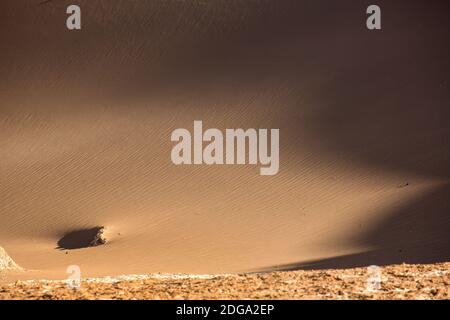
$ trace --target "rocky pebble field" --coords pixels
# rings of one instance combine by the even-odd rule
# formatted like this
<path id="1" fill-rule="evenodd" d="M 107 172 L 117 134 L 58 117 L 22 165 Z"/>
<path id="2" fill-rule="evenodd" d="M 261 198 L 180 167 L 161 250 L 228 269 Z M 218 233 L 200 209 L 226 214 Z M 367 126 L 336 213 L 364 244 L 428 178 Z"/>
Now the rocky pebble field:
<path id="1" fill-rule="evenodd" d="M 253 274 L 199 275 L 178 275 L 158 274 L 82 279 L 80 283 L 69 283 L 65 281 L 18 281 L 14 283 L 0 285 L 0 299 L 126 299 L 338 299 L 450 299 L 450 263 L 425 265 L 396 265 L 384 267 L 362 268 L 333 270 L 274 272 Z"/>

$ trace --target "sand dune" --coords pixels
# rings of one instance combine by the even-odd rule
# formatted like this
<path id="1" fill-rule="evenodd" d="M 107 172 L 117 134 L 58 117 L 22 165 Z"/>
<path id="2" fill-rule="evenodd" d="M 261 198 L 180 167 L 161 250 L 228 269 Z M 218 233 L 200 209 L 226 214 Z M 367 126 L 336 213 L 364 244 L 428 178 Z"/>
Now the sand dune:
<path id="1" fill-rule="evenodd" d="M 447 1 L 380 1 L 383 11 L 383 31 L 374 34 L 365 28 L 364 13 L 368 3 L 316 1 L 115 1 L 79 1 L 83 14 L 83 29 L 72 33 L 65 29 L 65 10 L 69 1 L 10 1 L 0 4 L 0 72 L 3 80 L 0 84 L 0 244 L 18 264 L 29 271 L 10 276 L 63 278 L 68 265 L 78 264 L 86 277 L 133 273 L 217 273 L 285 269 L 355 267 L 375 264 L 441 262 L 450 260 L 449 72 Z M 280 172 L 274 176 L 260 176 L 255 166 L 174 166 L 170 160 L 172 130 L 192 127 L 193 120 L 201 120 L 209 128 L 280 128 Z M 66 235 L 106 226 L 108 243 L 98 246 L 78 249 L 59 245 Z"/>

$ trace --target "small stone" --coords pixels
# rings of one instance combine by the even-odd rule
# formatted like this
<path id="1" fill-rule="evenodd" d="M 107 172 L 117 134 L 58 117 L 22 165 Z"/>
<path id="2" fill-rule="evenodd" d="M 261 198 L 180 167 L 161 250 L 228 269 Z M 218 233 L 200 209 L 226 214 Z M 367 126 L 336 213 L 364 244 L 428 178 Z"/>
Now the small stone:
<path id="1" fill-rule="evenodd" d="M 101 226 L 102 227 L 98 227 L 87 229 L 74 230 L 64 235 L 58 242 L 58 248 L 63 250 L 67 250 L 87 248 L 102 245 L 106 243 L 105 231 L 105 227 Z"/>

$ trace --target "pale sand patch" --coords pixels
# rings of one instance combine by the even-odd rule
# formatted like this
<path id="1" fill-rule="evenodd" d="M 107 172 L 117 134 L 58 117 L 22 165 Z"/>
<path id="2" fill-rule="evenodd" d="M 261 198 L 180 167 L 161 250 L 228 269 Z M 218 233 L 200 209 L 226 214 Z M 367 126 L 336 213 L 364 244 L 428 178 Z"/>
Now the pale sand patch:
<path id="1" fill-rule="evenodd" d="M 7 254 L 6 250 L 1 247 L 0 248 L 0 273 L 1 271 L 10 270 L 23 270 L 20 266 L 16 264 L 12 258 Z"/>

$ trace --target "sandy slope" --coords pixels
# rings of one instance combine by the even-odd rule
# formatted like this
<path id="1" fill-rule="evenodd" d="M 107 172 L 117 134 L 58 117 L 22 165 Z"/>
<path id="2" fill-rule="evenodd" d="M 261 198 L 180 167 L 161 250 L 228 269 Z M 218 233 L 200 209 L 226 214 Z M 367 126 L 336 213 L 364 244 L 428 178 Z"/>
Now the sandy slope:
<path id="1" fill-rule="evenodd" d="M 158 272 L 204 273 L 307 268 L 330 268 L 406 262 L 417 263 L 450 261 L 449 172 L 449 101 L 448 22 L 446 1 L 383 2 L 384 30 L 376 34 L 366 31 L 364 21 L 365 2 L 342 1 L 333 5 L 326 1 L 120 1 L 82 1 L 83 31 L 69 32 L 64 29 L 66 1 L 54 1 L 40 6 L 37 1 L 3 1 L 1 5 L 0 105 L 0 244 L 20 266 L 32 271 L 9 276 L 13 278 L 63 278 L 67 265 L 78 264 L 85 276 Z M 170 133 L 177 128 L 191 128 L 194 120 L 203 120 L 205 127 L 228 128 L 281 128 L 281 173 L 272 177 L 259 176 L 258 168 L 250 166 L 205 166 L 175 167 L 170 160 Z M 106 225 L 110 242 L 104 246 L 75 250 L 59 250 L 56 243 L 69 231 Z"/>

